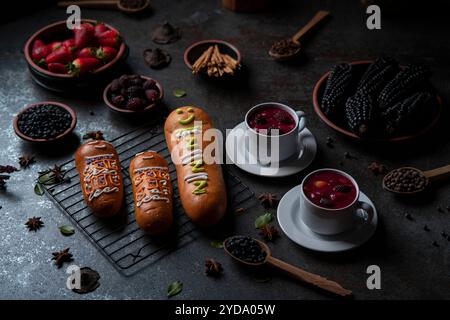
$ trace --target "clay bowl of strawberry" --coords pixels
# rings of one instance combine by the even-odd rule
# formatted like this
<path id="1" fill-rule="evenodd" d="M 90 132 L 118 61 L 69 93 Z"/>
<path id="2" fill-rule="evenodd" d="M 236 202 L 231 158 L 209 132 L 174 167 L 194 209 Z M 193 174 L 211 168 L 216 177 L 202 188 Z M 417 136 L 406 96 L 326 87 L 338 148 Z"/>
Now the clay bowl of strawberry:
<path id="1" fill-rule="evenodd" d="M 51 24 L 35 32 L 27 41 L 24 48 L 24 54 L 33 80 L 40 85 L 53 91 L 62 92 L 69 92 L 92 91 L 103 87 L 117 74 L 123 66 L 124 61 L 128 55 L 128 48 L 118 30 L 109 25 L 92 20 L 82 19 L 80 27 L 73 30 L 67 28 L 65 20 Z"/>
<path id="2" fill-rule="evenodd" d="M 123 75 L 119 78 L 115 79 L 104 89 L 103 98 L 106 105 L 111 109 L 116 112 L 129 115 L 138 114 L 154 111 L 158 108 L 164 96 L 163 89 L 160 83 L 154 79 L 146 76 L 138 75 Z"/>
<path id="3" fill-rule="evenodd" d="M 327 113 L 323 103 L 327 85 L 332 71 L 326 72 L 315 85 L 313 91 L 313 104 L 315 113 L 329 127 L 347 137 L 357 141 L 379 143 L 397 143 L 410 141 L 427 134 L 435 127 L 439 120 L 442 112 L 442 99 L 436 92 L 429 80 L 430 73 L 425 72 L 422 81 L 396 102 L 389 105 L 390 113 L 384 113 L 380 109 L 378 98 L 382 93 L 385 86 L 402 72 L 411 66 L 400 65 L 393 58 L 391 62 L 394 67 L 390 76 L 384 75 L 386 78 L 380 86 L 381 90 L 372 100 L 372 110 L 377 111 L 371 121 L 366 125 L 370 127 L 370 134 L 362 135 L 360 130 L 365 127 L 360 126 L 358 130 L 350 128 L 349 115 L 345 113 L 347 108 L 345 105 L 348 98 L 354 95 L 366 72 L 376 62 L 380 63 L 383 57 L 375 61 L 371 60 L 354 61 L 347 64 L 351 66 L 351 81 L 344 99 L 339 108 L 334 114 Z M 416 107 L 416 119 L 412 119 L 413 114 L 407 115 L 406 110 L 411 110 Z M 394 125 L 398 125 L 396 130 L 391 131 L 386 129 L 395 129 Z M 372 75 L 371 79 L 382 79 Z M 398 122 L 401 116 L 403 123 Z M 407 116 L 412 117 L 409 122 Z M 353 109 L 354 115 L 358 112 Z"/>

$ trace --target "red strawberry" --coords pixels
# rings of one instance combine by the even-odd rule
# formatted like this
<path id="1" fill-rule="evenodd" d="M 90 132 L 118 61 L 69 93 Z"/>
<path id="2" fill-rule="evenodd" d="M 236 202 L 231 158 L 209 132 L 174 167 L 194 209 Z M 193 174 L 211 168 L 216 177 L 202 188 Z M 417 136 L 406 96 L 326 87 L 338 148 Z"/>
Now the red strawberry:
<path id="1" fill-rule="evenodd" d="M 74 51 L 77 49 L 75 44 L 75 40 L 73 39 L 68 39 L 62 42 L 62 46 L 66 47 L 73 52 Z"/>
<path id="2" fill-rule="evenodd" d="M 31 55 L 33 60 L 37 63 L 41 60 L 45 58 L 51 52 L 49 48 L 46 46 L 44 42 L 38 39 L 39 40 L 35 40 L 33 44 L 32 51 Z"/>
<path id="3" fill-rule="evenodd" d="M 100 35 L 101 34 L 108 30 L 108 29 L 105 24 L 101 23 L 99 23 L 95 25 L 94 29 L 94 33 L 95 37 L 99 37 Z"/>
<path id="4" fill-rule="evenodd" d="M 64 64 L 60 63 L 49 63 L 48 66 L 48 70 L 55 73 L 62 74 L 66 74 L 67 72 L 66 66 Z"/>
<path id="5" fill-rule="evenodd" d="M 109 47 L 100 47 L 96 52 L 96 57 L 100 59 L 105 63 L 106 63 L 112 60 L 117 55 L 117 51 L 115 48 Z"/>
<path id="6" fill-rule="evenodd" d="M 53 63 L 60 63 L 64 64 L 69 62 L 73 59 L 73 55 L 71 51 L 67 48 L 63 46 L 51 53 L 45 58 L 45 62 L 48 64 Z"/>
<path id="7" fill-rule="evenodd" d="M 94 26 L 88 23 L 82 23 L 79 28 L 76 28 L 72 31 L 74 31 L 74 35 L 75 45 L 77 48 L 83 48 L 87 46 L 92 40 L 94 37 Z"/>
<path id="8" fill-rule="evenodd" d="M 100 65 L 100 60 L 99 60 L 95 58 L 78 58 L 73 61 L 73 62 L 69 64 L 69 72 L 71 75 L 78 76 L 78 75 L 93 71 L 94 70 Z"/>
<path id="9" fill-rule="evenodd" d="M 80 58 L 97 58 L 96 53 L 96 49 L 92 47 L 86 47 L 80 50 L 76 53 L 76 56 Z"/>
<path id="10" fill-rule="evenodd" d="M 48 45 L 48 49 L 49 47 L 50 51 L 54 51 L 58 49 L 62 46 L 62 42 L 58 41 L 55 41 L 53 42 L 49 44 Z"/>
<path id="11" fill-rule="evenodd" d="M 101 46 L 108 47 L 117 47 L 119 46 L 121 42 L 121 38 L 117 31 L 113 30 L 109 30 L 99 35 L 101 36 L 98 37 L 98 41 Z"/>

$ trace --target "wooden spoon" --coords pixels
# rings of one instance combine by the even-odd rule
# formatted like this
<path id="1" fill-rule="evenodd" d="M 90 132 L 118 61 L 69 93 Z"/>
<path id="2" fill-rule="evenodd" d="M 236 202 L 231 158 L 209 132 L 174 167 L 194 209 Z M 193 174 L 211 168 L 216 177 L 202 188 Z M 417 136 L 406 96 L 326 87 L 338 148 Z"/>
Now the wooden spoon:
<path id="1" fill-rule="evenodd" d="M 136 8 L 128 8 L 123 5 L 124 1 L 120 0 L 108 0 L 104 1 L 100 0 L 83 0 L 79 1 L 61 1 L 56 4 L 60 7 L 66 7 L 72 5 L 76 5 L 82 7 L 88 8 L 109 9 L 116 9 L 123 12 L 127 14 L 134 14 L 142 12 L 148 8 L 150 4 L 150 0 L 144 0 L 143 6 Z"/>
<path id="2" fill-rule="evenodd" d="M 300 40 L 317 25 L 325 18 L 329 16 L 330 13 L 327 11 L 320 11 L 302 28 L 290 39 L 292 47 L 296 48 L 292 53 L 284 54 L 277 53 L 274 49 L 275 45 L 285 40 L 278 41 L 274 43 L 269 51 L 269 55 L 276 61 L 285 61 L 291 59 L 295 57 L 299 54 L 301 49 L 301 45 Z"/>
<path id="3" fill-rule="evenodd" d="M 383 188 L 391 192 L 398 194 L 407 195 L 411 195 L 416 194 L 424 190 L 428 187 L 431 182 L 445 178 L 450 176 L 450 165 L 445 166 L 434 169 L 425 171 L 412 167 L 404 167 L 392 170 L 383 178 Z M 404 169 L 413 170 L 418 173 L 421 177 L 425 178 L 425 182 L 422 187 L 417 189 L 413 191 L 398 191 L 388 186 L 387 181 L 391 175 Z"/>
<path id="4" fill-rule="evenodd" d="M 254 263 L 248 262 L 238 258 L 229 252 L 227 248 L 226 243 L 233 237 L 229 237 L 224 241 L 223 245 L 225 252 L 229 255 L 234 259 L 244 264 L 252 266 L 261 266 L 266 263 L 276 268 L 285 272 L 291 276 L 303 282 L 307 283 L 324 290 L 340 296 L 348 296 L 353 295 L 351 291 L 343 288 L 340 284 L 315 274 L 311 273 L 289 264 L 283 261 L 273 257 L 270 248 L 264 243 L 258 240 L 254 239 L 260 245 L 262 250 L 266 252 L 266 256 L 265 260 L 259 263 Z"/>

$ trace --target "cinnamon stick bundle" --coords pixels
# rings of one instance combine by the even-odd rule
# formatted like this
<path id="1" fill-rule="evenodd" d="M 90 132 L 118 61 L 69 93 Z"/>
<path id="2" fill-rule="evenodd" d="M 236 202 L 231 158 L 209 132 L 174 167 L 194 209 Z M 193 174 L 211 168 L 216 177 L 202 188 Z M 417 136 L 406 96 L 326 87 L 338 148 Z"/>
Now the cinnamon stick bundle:
<path id="1" fill-rule="evenodd" d="M 204 71 L 209 75 L 207 76 L 220 77 L 226 74 L 233 75 L 235 70 L 240 67 L 239 63 L 234 59 L 228 55 L 220 53 L 218 46 L 214 45 L 215 46 L 211 46 L 206 50 L 203 53 L 196 61 L 192 67 L 192 71 L 194 75 L 202 71 Z"/>

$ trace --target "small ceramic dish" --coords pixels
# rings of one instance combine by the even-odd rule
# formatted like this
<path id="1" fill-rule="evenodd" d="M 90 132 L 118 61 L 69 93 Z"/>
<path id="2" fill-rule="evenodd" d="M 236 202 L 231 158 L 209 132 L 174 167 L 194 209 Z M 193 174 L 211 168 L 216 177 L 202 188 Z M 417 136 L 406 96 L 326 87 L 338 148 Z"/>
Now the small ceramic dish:
<path id="1" fill-rule="evenodd" d="M 321 102 L 330 71 L 329 71 L 323 75 L 316 84 L 313 91 L 313 102 L 314 110 L 321 120 L 330 127 L 344 135 L 353 139 L 363 141 L 386 142 L 401 142 L 411 140 L 427 133 L 436 125 L 440 117 L 442 110 L 442 100 L 440 96 L 436 96 L 437 101 L 435 110 L 432 119 L 417 132 L 406 134 L 390 137 L 377 137 L 364 139 L 352 132 L 343 124 L 337 123 L 325 115 L 322 111 L 321 106 Z M 359 61 L 350 62 L 362 75 L 367 68 L 373 61 L 367 60 Z"/>
<path id="2" fill-rule="evenodd" d="M 29 37 L 25 44 L 23 52 L 29 69 L 34 81 L 43 87 L 50 90 L 60 92 L 76 91 L 77 89 L 86 90 L 103 82 L 111 77 L 120 67 L 122 63 L 126 58 L 128 54 L 128 48 L 123 39 L 118 49 L 117 55 L 109 62 L 94 71 L 81 76 L 76 77 L 68 74 L 58 74 L 41 67 L 32 60 L 31 56 L 31 52 L 34 41 L 38 39 L 42 40 L 47 43 L 53 41 L 66 39 L 72 35 L 72 31 L 68 29 L 64 20 L 46 26 L 36 31 L 33 35 Z M 82 22 L 96 23 L 97 20 L 83 19 Z M 110 25 L 105 24 L 108 29 L 116 31 L 120 34 L 119 31 Z"/>
<path id="3" fill-rule="evenodd" d="M 241 62 L 241 55 L 239 50 L 235 46 L 228 42 L 221 40 L 203 40 L 193 44 L 185 50 L 184 57 L 184 61 L 187 67 L 192 70 L 194 64 L 197 60 L 208 48 L 212 46 L 217 45 L 219 50 L 221 54 L 226 54 L 235 60 L 240 64 Z"/>
<path id="4" fill-rule="evenodd" d="M 13 127 L 15 132 L 17 136 L 26 141 L 36 143 L 46 143 L 58 141 L 62 140 L 66 137 L 70 135 L 76 127 L 77 119 L 75 111 L 67 105 L 62 103 L 51 101 L 42 101 L 44 102 L 39 102 L 31 104 L 27 106 L 18 113 L 15 117 L 13 121 Z M 70 127 L 62 133 L 55 137 L 49 139 L 33 138 L 26 135 L 20 131 L 18 124 L 19 116 L 25 111 L 35 107 L 40 106 L 41 105 L 53 105 L 58 106 L 64 109 L 71 114 L 72 120 Z"/>
<path id="5" fill-rule="evenodd" d="M 103 99 L 105 103 L 108 107 L 114 111 L 125 114 L 135 114 L 147 112 L 154 110 L 156 106 L 160 103 L 164 96 L 164 93 L 162 85 L 155 79 L 145 76 L 141 75 L 141 79 L 142 78 L 146 80 L 151 80 L 155 81 L 156 85 L 157 88 L 160 95 L 157 101 L 145 107 L 144 109 L 137 111 L 132 110 L 116 106 L 110 100 L 110 90 L 112 83 L 112 82 L 106 86 L 106 87 L 103 92 Z"/>

